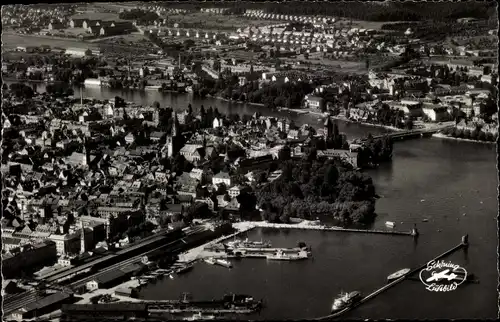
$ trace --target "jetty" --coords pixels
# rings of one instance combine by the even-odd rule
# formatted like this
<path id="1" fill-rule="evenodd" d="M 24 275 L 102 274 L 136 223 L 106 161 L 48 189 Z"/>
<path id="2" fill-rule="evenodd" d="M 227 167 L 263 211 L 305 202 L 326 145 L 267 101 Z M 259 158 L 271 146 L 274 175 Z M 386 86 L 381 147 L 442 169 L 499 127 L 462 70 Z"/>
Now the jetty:
<path id="1" fill-rule="evenodd" d="M 325 320 L 329 319 L 336 318 L 346 313 L 374 298 L 378 295 L 398 284 L 412 275 L 420 271 L 426 267 L 429 262 L 438 260 L 460 249 L 468 247 L 468 235 L 462 236 L 462 242 L 448 250 L 428 261 L 424 264 L 412 270 L 406 274 L 390 283 L 376 290 L 365 297 L 358 302 L 338 312 L 332 314 L 317 318 L 314 320 Z"/>

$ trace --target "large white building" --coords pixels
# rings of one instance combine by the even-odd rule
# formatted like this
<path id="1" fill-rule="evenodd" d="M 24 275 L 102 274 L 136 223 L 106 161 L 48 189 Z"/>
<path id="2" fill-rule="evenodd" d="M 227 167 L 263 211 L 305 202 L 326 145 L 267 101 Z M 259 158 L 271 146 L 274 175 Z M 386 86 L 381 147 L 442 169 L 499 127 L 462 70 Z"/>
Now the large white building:
<path id="1" fill-rule="evenodd" d="M 91 53 L 93 52 L 89 49 L 77 48 L 67 48 L 65 52 L 68 55 L 70 55 L 74 57 L 82 57 L 93 54 Z"/>

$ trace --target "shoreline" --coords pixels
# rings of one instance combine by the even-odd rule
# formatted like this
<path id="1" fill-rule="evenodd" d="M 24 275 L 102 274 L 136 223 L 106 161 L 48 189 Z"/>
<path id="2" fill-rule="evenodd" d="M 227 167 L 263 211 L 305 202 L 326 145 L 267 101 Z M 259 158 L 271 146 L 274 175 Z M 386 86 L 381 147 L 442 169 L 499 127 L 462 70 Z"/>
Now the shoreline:
<path id="1" fill-rule="evenodd" d="M 487 141 L 471 140 L 472 139 L 457 138 L 440 133 L 435 133 L 431 136 L 433 137 L 443 139 L 447 139 L 459 141 L 475 143 L 490 144 L 496 144 L 496 142 Z"/>
<path id="2" fill-rule="evenodd" d="M 67 82 L 61 81 L 53 81 L 37 80 L 33 80 L 25 79 L 27 80 L 13 78 L 9 77 L 4 77 L 3 79 L 4 83 L 6 81 L 16 83 L 34 83 L 41 84 L 41 83 L 49 85 L 50 84 L 66 83 Z"/>

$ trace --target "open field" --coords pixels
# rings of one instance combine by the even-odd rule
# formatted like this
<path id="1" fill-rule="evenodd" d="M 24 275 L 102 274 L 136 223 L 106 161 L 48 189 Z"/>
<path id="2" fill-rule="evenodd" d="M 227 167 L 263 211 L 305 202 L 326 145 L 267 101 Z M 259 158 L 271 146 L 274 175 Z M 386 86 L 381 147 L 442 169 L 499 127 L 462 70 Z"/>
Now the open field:
<path id="1" fill-rule="evenodd" d="M 239 59 L 248 60 L 257 60 L 259 55 L 261 54 L 260 52 L 256 52 L 241 50 L 237 50 L 233 51 L 230 51 L 221 55 L 222 57 Z"/>
<path id="2" fill-rule="evenodd" d="M 366 21 L 356 20 L 352 20 L 352 27 L 355 28 L 368 29 L 381 30 L 381 27 L 385 24 L 410 23 L 412 23 L 412 21 L 398 21 L 384 22 Z M 348 24 L 351 22 L 348 20 L 341 20 L 340 23 L 346 25 L 344 24 Z"/>
<path id="3" fill-rule="evenodd" d="M 46 36 L 23 35 L 8 33 L 4 32 L 2 36 L 3 47 L 7 49 L 13 49 L 19 46 L 38 46 L 47 45 L 53 47 L 69 48 L 67 47 L 90 49 L 98 49 L 98 44 L 92 44 L 74 39 L 67 39 L 57 38 Z"/>
<path id="4" fill-rule="evenodd" d="M 120 21 L 122 20 L 118 18 L 118 13 L 114 13 L 98 12 L 89 11 L 85 13 L 79 13 L 72 16 L 71 17 L 71 18 L 76 19 L 85 19 L 104 20 L 109 20 Z"/>
<path id="5" fill-rule="evenodd" d="M 99 38 L 91 40 L 89 40 L 89 42 L 98 44 L 99 43 L 103 43 L 118 42 L 123 41 L 128 43 L 129 42 L 136 42 L 148 39 L 143 35 L 138 32 L 128 34 L 124 35 L 119 35 L 107 37 Z M 151 45 L 152 47 L 152 43 L 150 43 Z"/>
<path id="6" fill-rule="evenodd" d="M 199 12 L 186 15 L 169 15 L 168 19 L 170 23 L 179 23 L 179 27 L 183 28 L 185 23 L 187 28 L 202 28 L 211 30 L 230 31 L 235 31 L 239 28 L 245 28 L 251 26 L 261 26 L 279 23 L 277 21 L 269 20 L 253 20 L 245 17 L 228 15 L 226 16 Z"/>
<path id="7" fill-rule="evenodd" d="M 138 2 L 115 2 L 111 3 L 109 2 L 105 2 L 103 3 L 95 3 L 94 2 L 93 7 L 97 7 L 118 12 L 122 9 L 126 9 L 127 10 L 137 8 L 139 4 Z"/>

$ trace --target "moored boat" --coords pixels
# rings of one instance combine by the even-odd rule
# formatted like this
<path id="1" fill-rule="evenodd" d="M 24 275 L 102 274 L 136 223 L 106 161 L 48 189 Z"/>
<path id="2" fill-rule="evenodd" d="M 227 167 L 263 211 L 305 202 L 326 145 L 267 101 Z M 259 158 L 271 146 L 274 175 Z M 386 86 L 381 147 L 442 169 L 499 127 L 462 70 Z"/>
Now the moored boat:
<path id="1" fill-rule="evenodd" d="M 270 260 L 298 260 L 307 259 L 308 255 L 307 251 L 302 250 L 297 253 L 286 253 L 279 249 L 276 253 L 272 254 L 266 255 L 266 258 Z"/>
<path id="2" fill-rule="evenodd" d="M 215 262 L 216 264 L 227 268 L 231 268 L 232 266 L 231 262 L 228 261 L 223 259 L 216 259 Z"/>
<path id="3" fill-rule="evenodd" d="M 205 262 L 211 265 L 215 265 L 216 262 L 214 258 L 207 258 L 203 260 L 205 261 Z"/>
<path id="4" fill-rule="evenodd" d="M 402 269 L 388 276 L 387 279 L 388 281 L 392 281 L 397 279 L 403 276 L 409 272 L 410 272 L 411 269 L 407 268 L 403 269 Z"/>

